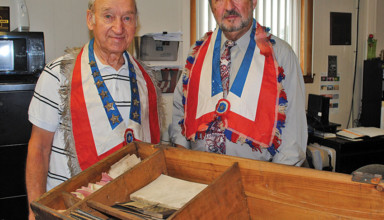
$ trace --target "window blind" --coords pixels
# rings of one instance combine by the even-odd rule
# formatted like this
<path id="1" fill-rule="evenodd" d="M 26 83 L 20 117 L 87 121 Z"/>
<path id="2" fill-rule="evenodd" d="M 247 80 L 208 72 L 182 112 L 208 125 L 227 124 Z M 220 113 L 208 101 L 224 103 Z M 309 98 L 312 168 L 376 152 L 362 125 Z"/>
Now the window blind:
<path id="1" fill-rule="evenodd" d="M 288 42 L 291 46 L 297 55 L 299 55 L 299 46 L 300 14 L 300 6 L 301 8 L 300 0 L 258 0 L 257 6 L 254 12 L 255 19 L 262 25 L 270 28 L 271 29 L 270 33 Z M 196 0 L 196 20 L 197 18 L 196 26 L 196 38 L 200 39 L 207 31 L 215 29 L 216 25 L 212 12 L 211 12 L 208 0 Z"/>

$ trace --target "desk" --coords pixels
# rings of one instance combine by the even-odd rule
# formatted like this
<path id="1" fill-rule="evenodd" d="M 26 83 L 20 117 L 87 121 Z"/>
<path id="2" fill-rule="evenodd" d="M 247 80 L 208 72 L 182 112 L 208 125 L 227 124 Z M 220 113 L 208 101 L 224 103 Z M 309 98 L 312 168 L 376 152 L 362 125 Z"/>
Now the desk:
<path id="1" fill-rule="evenodd" d="M 316 142 L 321 145 L 326 146 L 332 148 L 336 150 L 336 166 L 335 171 L 337 172 L 351 174 L 355 170 L 365 165 L 372 164 L 384 164 L 384 137 L 373 138 L 361 141 L 351 141 L 340 138 L 330 138 L 326 139 L 309 134 L 308 137 L 308 143 L 312 143 Z"/>

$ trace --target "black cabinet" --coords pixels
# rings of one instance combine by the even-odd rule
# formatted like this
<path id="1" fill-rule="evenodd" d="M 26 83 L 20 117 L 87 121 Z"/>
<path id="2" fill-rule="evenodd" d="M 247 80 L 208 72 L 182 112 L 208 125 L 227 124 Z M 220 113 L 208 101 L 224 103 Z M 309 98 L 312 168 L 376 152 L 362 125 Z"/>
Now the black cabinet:
<path id="1" fill-rule="evenodd" d="M 308 139 L 308 143 L 318 143 L 321 145 L 335 149 L 336 153 L 336 166 L 335 171 L 342 173 L 350 174 L 357 169 L 366 165 L 373 164 L 384 164 L 384 137 L 371 138 L 361 141 L 351 141 L 340 138 L 332 138 L 326 139 L 309 134 Z"/>
<path id="2" fill-rule="evenodd" d="M 380 128 L 381 110 L 383 94 L 383 68 L 382 70 L 383 61 L 376 59 L 372 60 L 364 60 L 363 84 L 362 101 L 362 106 L 361 113 L 359 121 L 361 126 L 368 127 L 376 127 Z"/>
<path id="3" fill-rule="evenodd" d="M 28 144 L 32 126 L 28 120 L 28 107 L 34 91 L 35 84 L 26 84 L 0 83 L 0 163 L 2 178 L 0 185 L 0 220 L 28 219 L 28 204 L 25 185 L 25 169 Z"/>

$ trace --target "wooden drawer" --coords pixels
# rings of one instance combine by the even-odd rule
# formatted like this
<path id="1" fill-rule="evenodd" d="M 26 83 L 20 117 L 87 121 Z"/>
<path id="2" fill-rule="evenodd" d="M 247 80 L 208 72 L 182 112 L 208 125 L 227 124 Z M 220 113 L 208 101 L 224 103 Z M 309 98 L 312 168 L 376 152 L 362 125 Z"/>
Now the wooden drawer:
<path id="1" fill-rule="evenodd" d="M 134 143 L 116 153 L 48 192 L 31 205 L 38 219 L 72 219 L 69 215 L 74 209 L 80 209 L 107 220 L 108 215 L 123 219 L 136 219 L 138 218 L 111 208 L 115 203 L 128 201 L 130 194 L 150 183 L 162 174 L 194 182 L 209 184 L 204 190 L 167 219 L 314 219 L 384 219 L 384 193 L 377 190 L 375 185 L 353 182 L 350 175 L 290 166 L 210 153 L 193 151 L 166 146 L 154 146 L 143 143 Z M 128 153 L 135 153 L 144 160 L 140 163 L 83 200 L 77 200 L 69 193 L 79 187 L 99 178 L 102 171 L 107 171 L 111 164 Z M 66 209 L 59 213 L 60 209 Z"/>

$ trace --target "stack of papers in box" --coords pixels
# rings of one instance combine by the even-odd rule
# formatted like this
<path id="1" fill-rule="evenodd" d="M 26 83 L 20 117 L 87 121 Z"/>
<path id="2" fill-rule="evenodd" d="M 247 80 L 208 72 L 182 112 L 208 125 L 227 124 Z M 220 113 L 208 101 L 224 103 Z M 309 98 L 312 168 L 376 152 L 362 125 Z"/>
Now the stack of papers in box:
<path id="1" fill-rule="evenodd" d="M 127 155 L 111 166 L 110 170 L 109 170 L 108 174 L 112 179 L 116 178 L 125 172 L 130 169 L 137 164 L 141 162 L 141 159 L 134 154 L 130 155 Z"/>
<path id="2" fill-rule="evenodd" d="M 189 201 L 203 190 L 208 185 L 183 180 L 161 174 L 158 178 L 146 186 L 135 192 L 130 195 L 130 199 L 133 201 L 137 201 L 145 204 L 156 205 L 172 209 L 179 209 L 183 206 Z"/>

